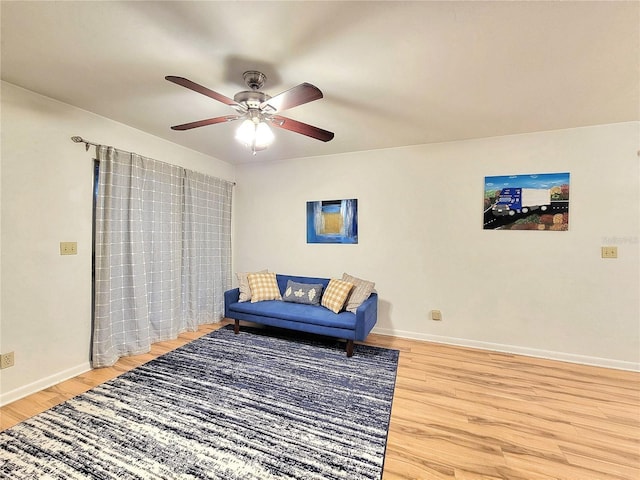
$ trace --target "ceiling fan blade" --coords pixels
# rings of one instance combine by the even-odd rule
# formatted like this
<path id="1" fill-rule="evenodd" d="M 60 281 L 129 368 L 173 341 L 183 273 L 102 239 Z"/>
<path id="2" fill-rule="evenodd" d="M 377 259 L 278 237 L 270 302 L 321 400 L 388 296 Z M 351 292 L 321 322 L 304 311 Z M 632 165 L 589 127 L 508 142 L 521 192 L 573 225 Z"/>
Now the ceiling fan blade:
<path id="1" fill-rule="evenodd" d="M 332 132 L 285 117 L 275 115 L 271 117 L 271 119 L 274 126 L 301 134 L 326 142 L 331 141 L 334 137 L 334 133 Z"/>
<path id="2" fill-rule="evenodd" d="M 234 107 L 240 107 L 244 109 L 243 107 L 232 99 L 198 84 L 187 79 L 182 77 L 174 76 L 166 76 L 165 79 L 169 81 L 174 83 L 221 102 Z"/>
<path id="3" fill-rule="evenodd" d="M 173 126 L 170 128 L 173 130 L 187 130 L 199 127 L 221 123 L 233 121 L 243 117 L 239 115 L 226 115 L 228 116 L 223 116 L 212 118 L 202 120 L 179 125 Z"/>
<path id="4" fill-rule="evenodd" d="M 277 111 L 281 111 L 313 101 L 324 97 L 322 93 L 317 87 L 308 83 L 303 83 L 299 85 L 279 94 L 264 102 L 259 106 L 262 109 L 268 106 L 273 108 Z"/>

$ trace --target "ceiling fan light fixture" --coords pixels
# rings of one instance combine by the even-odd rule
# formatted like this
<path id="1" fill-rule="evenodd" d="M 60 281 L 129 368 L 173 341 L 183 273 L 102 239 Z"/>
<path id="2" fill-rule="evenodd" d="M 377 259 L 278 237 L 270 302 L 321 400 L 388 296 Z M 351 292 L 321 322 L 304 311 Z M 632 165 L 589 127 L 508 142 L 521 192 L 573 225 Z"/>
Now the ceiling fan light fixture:
<path id="1" fill-rule="evenodd" d="M 255 137 L 255 123 L 250 119 L 245 119 L 240 125 L 236 131 L 235 139 L 246 146 L 250 146 L 253 142 L 253 138 Z"/>
<path id="2" fill-rule="evenodd" d="M 270 127 L 264 122 L 261 122 L 256 125 L 255 134 L 255 142 L 256 148 L 260 147 L 265 148 L 273 143 L 275 137 Z"/>
<path id="3" fill-rule="evenodd" d="M 275 137 L 270 127 L 265 122 L 261 121 L 257 118 L 244 120 L 236 132 L 235 138 L 244 145 L 251 148 L 253 153 L 257 151 L 266 149 L 273 141 Z"/>

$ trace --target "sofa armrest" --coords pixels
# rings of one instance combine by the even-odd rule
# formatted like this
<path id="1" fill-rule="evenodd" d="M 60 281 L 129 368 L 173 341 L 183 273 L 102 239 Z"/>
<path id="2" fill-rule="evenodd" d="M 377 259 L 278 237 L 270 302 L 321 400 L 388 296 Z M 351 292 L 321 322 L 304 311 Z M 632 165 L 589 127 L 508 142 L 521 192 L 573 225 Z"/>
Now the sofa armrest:
<path id="1" fill-rule="evenodd" d="M 235 288 L 224 292 L 224 310 L 225 318 L 229 318 L 229 305 L 233 304 L 238 302 L 239 298 L 239 288 Z"/>
<path id="2" fill-rule="evenodd" d="M 378 299 L 377 293 L 372 293 L 369 298 L 358 307 L 356 311 L 356 321 L 355 340 L 363 342 L 377 321 Z"/>

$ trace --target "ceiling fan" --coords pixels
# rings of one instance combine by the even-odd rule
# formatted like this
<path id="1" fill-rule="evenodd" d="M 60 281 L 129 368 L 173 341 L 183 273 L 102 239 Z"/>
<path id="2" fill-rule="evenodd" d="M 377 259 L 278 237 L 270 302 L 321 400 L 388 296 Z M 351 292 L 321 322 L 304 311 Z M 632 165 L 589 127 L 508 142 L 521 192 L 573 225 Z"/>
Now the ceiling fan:
<path id="1" fill-rule="evenodd" d="M 233 99 L 209 89 L 183 77 L 173 76 L 166 76 L 165 79 L 230 106 L 236 110 L 237 114 L 221 116 L 173 126 L 172 130 L 187 130 L 204 126 L 240 120 L 244 120 L 236 133 L 236 139 L 250 147 L 255 156 L 256 151 L 265 149 L 273 141 L 274 137 L 268 124 L 326 142 L 334 139 L 334 133 L 314 126 L 279 115 L 279 112 L 322 98 L 324 94 L 316 87 L 308 83 L 303 83 L 277 95 L 272 97 L 260 90 L 267 78 L 263 73 L 253 70 L 244 72 L 243 78 L 250 91 L 242 91 L 234 95 Z"/>

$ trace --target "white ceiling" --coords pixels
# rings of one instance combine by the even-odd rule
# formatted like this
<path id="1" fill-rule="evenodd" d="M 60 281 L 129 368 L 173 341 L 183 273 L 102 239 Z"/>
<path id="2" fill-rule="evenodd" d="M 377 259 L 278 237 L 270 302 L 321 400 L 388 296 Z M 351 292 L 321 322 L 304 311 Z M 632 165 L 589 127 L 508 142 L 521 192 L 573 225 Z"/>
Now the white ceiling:
<path id="1" fill-rule="evenodd" d="M 80 1 L 51 2 L 1 1 L 1 74 L 6 81 L 232 163 L 295 158 L 636 120 L 640 120 L 640 2 L 482 2 L 346 2 Z M 244 88 L 241 72 L 252 69 L 262 70 L 268 77 L 264 90 L 272 96 L 305 81 L 323 90 L 324 98 L 282 113 L 286 116 L 335 132 L 335 139 L 326 143 L 276 128 L 276 143 L 254 157 L 233 139 L 238 122 L 214 125 L 183 132 L 172 131 L 169 126 L 236 112 L 230 107 L 164 80 L 165 75 L 180 75 L 230 97 Z"/>

